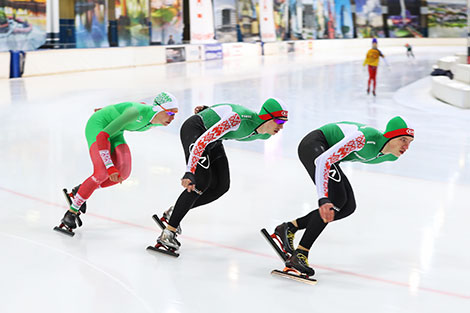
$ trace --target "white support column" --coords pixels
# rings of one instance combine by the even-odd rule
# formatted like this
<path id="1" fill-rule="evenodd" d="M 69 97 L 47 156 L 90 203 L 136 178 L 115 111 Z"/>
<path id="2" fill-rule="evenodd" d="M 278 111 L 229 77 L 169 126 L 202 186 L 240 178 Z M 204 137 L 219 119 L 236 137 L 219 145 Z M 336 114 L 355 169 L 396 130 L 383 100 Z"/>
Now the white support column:
<path id="1" fill-rule="evenodd" d="M 59 21 L 59 0 L 46 0 L 46 28 L 47 32 L 46 45 L 51 48 L 57 48 L 59 44 L 59 36 L 60 32 Z"/>

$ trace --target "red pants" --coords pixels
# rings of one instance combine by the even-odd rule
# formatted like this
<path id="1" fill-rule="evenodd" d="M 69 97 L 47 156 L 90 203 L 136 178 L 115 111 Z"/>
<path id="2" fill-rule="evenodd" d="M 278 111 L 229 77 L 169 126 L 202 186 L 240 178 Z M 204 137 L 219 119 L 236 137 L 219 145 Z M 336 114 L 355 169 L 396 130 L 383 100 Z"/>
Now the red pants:
<path id="1" fill-rule="evenodd" d="M 109 176 L 106 168 L 100 156 L 96 141 L 90 148 L 90 156 L 93 164 L 94 170 L 93 174 L 82 183 L 78 191 L 78 195 L 85 200 L 89 198 L 94 191 L 99 187 L 107 187 L 117 184 L 109 180 Z M 131 170 L 131 157 L 130 150 L 127 144 L 121 144 L 116 147 L 111 156 L 113 163 L 119 172 L 121 177 L 125 180 L 129 177 Z"/>
<path id="2" fill-rule="evenodd" d="M 368 89 L 369 91 L 371 80 L 373 83 L 373 89 L 375 92 L 376 86 L 376 81 L 377 67 L 375 66 L 368 65 L 369 78 L 368 83 Z"/>

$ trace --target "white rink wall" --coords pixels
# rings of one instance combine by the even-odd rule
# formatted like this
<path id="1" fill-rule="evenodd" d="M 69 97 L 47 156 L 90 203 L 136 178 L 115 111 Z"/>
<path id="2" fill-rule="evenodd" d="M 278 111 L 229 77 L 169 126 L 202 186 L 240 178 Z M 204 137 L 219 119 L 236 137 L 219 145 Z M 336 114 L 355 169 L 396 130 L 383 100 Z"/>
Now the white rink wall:
<path id="1" fill-rule="evenodd" d="M 71 72 L 110 69 L 152 65 L 166 64 L 166 49 L 170 46 L 149 46 L 145 47 L 129 47 L 90 49 L 78 49 L 40 50 L 27 52 L 23 77 L 64 73 Z M 363 56 L 371 44 L 371 38 L 363 39 L 313 40 L 265 43 L 262 47 L 261 43 L 222 43 L 223 59 L 242 58 L 251 58 L 263 55 L 279 55 L 286 54 L 292 51 L 296 54 L 301 54 L 320 56 L 324 58 L 337 58 L 341 55 L 341 61 L 346 61 L 352 57 Z M 406 38 L 402 39 L 388 38 L 381 38 L 379 42 L 379 49 L 386 49 L 388 54 L 393 53 L 404 53 L 404 45 L 409 42 L 413 47 L 436 46 L 466 46 L 466 38 Z M 182 45 L 173 47 L 179 47 L 184 48 L 187 62 L 205 61 L 204 45 Z M 0 78 L 9 78 L 9 53 L 0 53 Z"/>

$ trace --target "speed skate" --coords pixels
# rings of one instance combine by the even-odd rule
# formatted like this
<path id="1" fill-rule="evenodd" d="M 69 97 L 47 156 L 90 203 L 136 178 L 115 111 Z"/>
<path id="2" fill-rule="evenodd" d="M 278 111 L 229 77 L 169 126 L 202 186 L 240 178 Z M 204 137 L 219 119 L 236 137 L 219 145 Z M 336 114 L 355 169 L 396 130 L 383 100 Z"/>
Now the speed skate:
<path id="1" fill-rule="evenodd" d="M 317 282 L 317 280 L 304 274 L 293 268 L 285 267 L 282 271 L 276 269 L 271 271 L 271 275 L 278 276 L 294 280 L 309 284 L 315 285 Z M 290 256 L 285 250 L 280 239 L 276 234 L 270 235 L 265 228 L 261 229 L 261 233 L 274 250 L 284 263 L 288 260 Z M 278 242 L 276 244 L 275 240 Z"/>
<path id="2" fill-rule="evenodd" d="M 69 236 L 73 237 L 75 234 L 72 228 L 68 227 L 62 220 L 59 226 L 54 226 L 53 230 L 57 231 Z M 72 203 L 72 199 L 75 195 L 77 192 L 80 185 L 75 187 L 69 193 L 65 187 L 62 191 L 69 207 Z M 86 213 L 86 203 L 84 203 L 80 208 L 79 212 L 77 214 L 77 219 L 78 227 L 82 227 L 82 222 L 80 218 L 80 214 L 82 213 Z"/>
<path id="3" fill-rule="evenodd" d="M 175 257 L 179 257 L 179 253 L 177 253 L 175 249 L 167 247 L 159 243 L 158 243 L 153 246 L 148 246 L 145 250 L 152 251 L 161 253 Z M 155 214 L 151 217 L 163 231 L 166 227 L 164 223 L 168 222 L 164 217 L 160 218 Z"/>

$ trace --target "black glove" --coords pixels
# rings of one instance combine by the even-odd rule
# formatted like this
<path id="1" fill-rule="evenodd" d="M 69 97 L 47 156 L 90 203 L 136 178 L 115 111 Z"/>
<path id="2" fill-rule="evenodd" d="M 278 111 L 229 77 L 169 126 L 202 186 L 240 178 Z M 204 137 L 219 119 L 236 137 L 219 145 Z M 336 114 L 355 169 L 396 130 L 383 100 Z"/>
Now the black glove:
<path id="1" fill-rule="evenodd" d="M 196 114 L 197 114 L 209 108 L 209 106 L 204 105 L 202 106 L 203 108 L 199 110 Z"/>
<path id="2" fill-rule="evenodd" d="M 196 183 L 195 175 L 191 172 L 186 172 L 182 178 L 183 179 L 189 179 L 191 181 L 190 185 L 195 185 Z"/>

